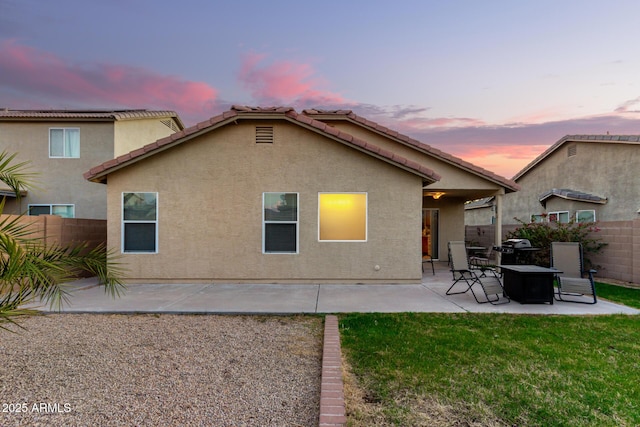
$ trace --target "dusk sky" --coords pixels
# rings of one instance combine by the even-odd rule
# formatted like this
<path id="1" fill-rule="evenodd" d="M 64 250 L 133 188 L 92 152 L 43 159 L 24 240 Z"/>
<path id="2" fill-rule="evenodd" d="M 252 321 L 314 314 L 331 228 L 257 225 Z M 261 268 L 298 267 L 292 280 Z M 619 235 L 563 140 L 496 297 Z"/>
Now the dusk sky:
<path id="1" fill-rule="evenodd" d="M 176 110 L 188 127 L 222 112 L 234 104 L 257 106 L 290 106 L 301 112 L 303 108 L 346 109 L 509 178 L 566 134 L 640 134 L 640 0 L 547 0 L 333 1 L 266 1 L 64 0 L 0 0 L 0 108 L 22 109 L 137 108 Z"/>

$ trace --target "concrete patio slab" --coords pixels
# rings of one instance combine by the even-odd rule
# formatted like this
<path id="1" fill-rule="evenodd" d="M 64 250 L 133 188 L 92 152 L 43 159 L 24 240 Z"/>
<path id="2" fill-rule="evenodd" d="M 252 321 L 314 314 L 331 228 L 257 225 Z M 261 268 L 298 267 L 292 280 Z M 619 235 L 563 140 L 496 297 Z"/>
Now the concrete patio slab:
<path id="1" fill-rule="evenodd" d="M 162 312 L 188 313 L 192 312 L 203 313 L 241 313 L 246 314 L 313 313 L 317 312 L 316 308 L 319 285 L 305 285 L 255 284 L 211 284 L 198 291 L 179 300 L 171 301 L 162 307 Z"/>
<path id="2" fill-rule="evenodd" d="M 464 312 L 465 310 L 457 304 L 434 292 L 424 285 L 382 284 L 378 285 L 320 285 L 317 313 L 372 312 Z"/>
<path id="3" fill-rule="evenodd" d="M 83 279 L 69 285 L 70 304 L 64 305 L 61 311 L 67 313 L 178 313 L 265 314 L 344 313 L 351 312 L 483 312 L 546 315 L 567 315 L 640 314 L 639 310 L 599 299 L 597 304 L 591 305 L 556 301 L 552 304 L 521 304 L 515 301 L 502 305 L 478 304 L 470 292 L 449 296 L 445 293 L 453 281 L 445 263 L 436 263 L 436 274 L 426 271 L 420 284 L 190 284 L 130 284 L 122 296 L 114 299 L 98 286 L 95 278 Z M 53 312 L 47 307 L 40 306 L 44 311 Z"/>

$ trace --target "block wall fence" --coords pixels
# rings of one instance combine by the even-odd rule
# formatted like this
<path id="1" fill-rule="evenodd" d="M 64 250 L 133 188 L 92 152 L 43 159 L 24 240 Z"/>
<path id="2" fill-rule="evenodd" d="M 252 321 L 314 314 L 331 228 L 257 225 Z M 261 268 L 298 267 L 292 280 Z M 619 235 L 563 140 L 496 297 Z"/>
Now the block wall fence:
<path id="1" fill-rule="evenodd" d="M 597 222 L 598 231 L 590 234 L 591 238 L 598 239 L 607 244 L 599 254 L 589 256 L 592 262 L 600 267 L 596 277 L 618 280 L 635 284 L 640 284 L 640 219 L 623 221 Z M 494 225 L 485 225 L 481 226 L 465 226 L 465 240 L 477 243 L 482 246 L 490 247 L 494 245 Z M 519 225 L 504 225 L 502 232 L 503 238 L 509 232 L 516 229 Z"/>

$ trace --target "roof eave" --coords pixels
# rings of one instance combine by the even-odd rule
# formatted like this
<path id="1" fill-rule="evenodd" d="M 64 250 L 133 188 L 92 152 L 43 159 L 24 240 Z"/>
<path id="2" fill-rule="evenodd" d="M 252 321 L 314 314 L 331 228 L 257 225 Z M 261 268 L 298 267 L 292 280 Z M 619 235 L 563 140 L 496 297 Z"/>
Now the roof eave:
<path id="1" fill-rule="evenodd" d="M 449 164 L 501 186 L 505 189 L 505 193 L 515 192 L 520 190 L 520 186 L 512 180 L 499 176 L 494 173 L 474 165 L 461 159 L 454 157 L 428 145 L 395 131 L 364 118 L 356 115 L 350 110 L 342 110 L 335 112 L 324 112 L 316 110 L 304 110 L 303 114 L 309 114 L 313 119 L 332 121 L 347 121 L 353 124 L 366 128 L 375 133 L 386 138 L 390 138 L 403 145 L 434 157 L 443 162 Z"/>
<path id="2" fill-rule="evenodd" d="M 203 124 L 211 122 L 211 120 L 202 122 L 196 125 L 149 144 L 118 157 L 99 166 L 83 174 L 85 179 L 93 182 L 102 183 L 106 183 L 108 175 L 132 164 L 145 159 L 175 146 L 197 137 L 214 129 L 225 125 L 238 119 L 238 116 L 229 116 L 207 126 Z M 140 151 L 140 154 L 132 154 Z M 110 162 L 114 164 L 109 166 Z"/>
<path id="3" fill-rule="evenodd" d="M 383 150 L 378 147 L 356 138 L 341 131 L 330 129 L 327 131 L 325 123 L 316 120 L 306 115 L 301 115 L 296 113 L 293 115 L 285 115 L 286 120 L 320 134 L 356 150 L 366 154 L 411 173 L 420 176 L 423 180 L 423 186 L 438 182 L 442 177 L 434 171 L 421 166 L 407 159 L 397 156 L 395 161 L 392 156 L 380 154 Z M 308 122 L 299 120 L 300 115 L 301 116 L 311 121 Z"/>
<path id="4" fill-rule="evenodd" d="M 533 169 L 547 157 L 559 149 L 566 143 L 573 142 L 592 142 L 603 143 L 626 144 L 640 144 L 640 135 L 566 135 L 559 140 L 558 140 L 515 175 L 512 179 L 516 181 Z"/>
<path id="5" fill-rule="evenodd" d="M 240 120 L 285 120 L 334 140 L 413 174 L 421 177 L 425 186 L 439 181 L 441 177 L 433 171 L 423 166 L 402 157 L 386 152 L 378 147 L 357 139 L 350 135 L 332 128 L 327 129 L 327 125 L 307 116 L 296 113 L 294 109 L 289 107 L 256 110 L 251 108 L 234 106 L 233 109 L 220 115 L 138 149 L 107 162 L 83 174 L 86 179 L 93 182 L 106 183 L 109 174 L 170 148 L 197 137 L 212 130 Z"/>

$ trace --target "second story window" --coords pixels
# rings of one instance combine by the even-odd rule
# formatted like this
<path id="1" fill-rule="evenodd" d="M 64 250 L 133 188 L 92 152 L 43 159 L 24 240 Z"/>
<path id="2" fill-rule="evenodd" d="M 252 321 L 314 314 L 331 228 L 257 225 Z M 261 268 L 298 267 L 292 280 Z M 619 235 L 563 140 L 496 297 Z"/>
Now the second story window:
<path id="1" fill-rule="evenodd" d="M 49 128 L 49 158 L 80 158 L 80 130 L 77 128 Z"/>

